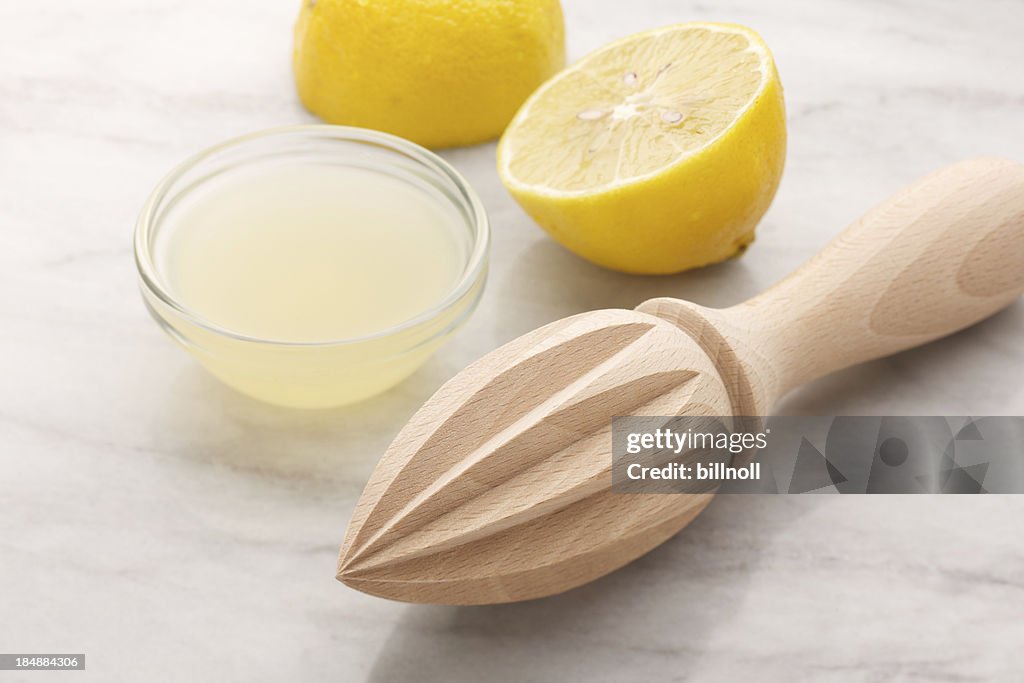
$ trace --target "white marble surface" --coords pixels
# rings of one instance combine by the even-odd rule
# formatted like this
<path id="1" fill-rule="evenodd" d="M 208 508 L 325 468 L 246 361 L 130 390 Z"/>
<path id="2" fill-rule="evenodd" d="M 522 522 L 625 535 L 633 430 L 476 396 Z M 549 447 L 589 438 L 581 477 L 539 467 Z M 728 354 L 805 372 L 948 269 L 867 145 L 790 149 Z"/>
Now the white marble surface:
<path id="1" fill-rule="evenodd" d="M 135 288 L 128 234 L 147 191 L 174 162 L 218 140 L 263 127 L 311 120 L 294 99 L 288 62 L 294 0 L 75 0 L 47 3 L 0 2 L 0 652 L 87 652 L 85 674 L 31 674 L 23 680 L 169 681 L 628 680 L 729 681 L 1020 681 L 1024 675 L 1024 497 L 723 497 L 680 536 L 623 571 L 563 596 L 525 604 L 484 608 L 421 607 L 391 603 L 351 591 L 332 579 L 336 548 L 358 492 L 385 445 L 422 400 L 466 362 L 544 322 L 593 307 L 631 306 L 652 295 L 676 295 L 713 305 L 728 305 L 756 292 L 799 264 L 863 209 L 924 172 L 967 156 L 992 153 L 1024 161 L 1024 5 L 1018 0 L 903 2 L 820 0 L 691 2 L 567 0 L 566 7 L 572 56 L 634 30 L 690 19 L 734 20 L 759 29 L 776 54 L 788 101 L 791 141 L 784 183 L 751 251 L 740 261 L 673 278 L 636 279 L 603 272 L 562 251 L 534 228 L 499 186 L 489 146 L 445 153 L 479 188 L 494 221 L 493 277 L 481 308 L 467 329 L 423 370 L 397 390 L 352 409 L 318 414 L 289 413 L 257 405 L 218 386 L 162 335 L 146 316 Z M 821 381 L 789 399 L 784 410 L 806 413 L 1024 414 L 1021 374 L 1024 303 L 955 338 Z"/>

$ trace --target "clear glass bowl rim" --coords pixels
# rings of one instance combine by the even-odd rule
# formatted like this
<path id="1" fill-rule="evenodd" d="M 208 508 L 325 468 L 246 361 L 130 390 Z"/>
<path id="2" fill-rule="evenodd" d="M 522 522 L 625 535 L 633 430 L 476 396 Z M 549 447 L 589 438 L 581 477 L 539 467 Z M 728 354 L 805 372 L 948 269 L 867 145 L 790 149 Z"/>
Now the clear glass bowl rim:
<path id="1" fill-rule="evenodd" d="M 133 243 L 136 266 L 142 284 L 152 295 L 193 324 L 203 329 L 238 341 L 286 347 L 325 347 L 354 344 L 389 337 L 433 320 L 460 302 L 486 273 L 490 239 L 490 225 L 482 201 L 466 179 L 446 161 L 436 154 L 408 140 L 375 130 L 327 124 L 308 124 L 269 128 L 230 139 L 205 149 L 177 165 L 160 181 L 150 194 L 140 214 L 134 230 Z M 431 171 L 452 181 L 459 193 L 463 206 L 472 222 L 472 247 L 459 282 L 439 303 L 415 316 L 388 328 L 366 335 L 335 340 L 297 341 L 267 339 L 241 334 L 220 326 L 191 311 L 172 296 L 163 285 L 152 257 L 151 234 L 154 230 L 158 211 L 174 184 L 189 171 L 219 153 L 263 139 L 305 134 L 321 136 L 326 135 L 338 140 L 366 143 L 396 151 L 412 159 Z"/>

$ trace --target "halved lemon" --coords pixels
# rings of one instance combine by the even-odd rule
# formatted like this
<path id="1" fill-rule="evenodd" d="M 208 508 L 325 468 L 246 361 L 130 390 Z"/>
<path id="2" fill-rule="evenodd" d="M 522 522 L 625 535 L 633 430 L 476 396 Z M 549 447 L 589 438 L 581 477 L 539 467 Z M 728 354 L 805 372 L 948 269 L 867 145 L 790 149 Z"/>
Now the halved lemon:
<path id="1" fill-rule="evenodd" d="M 785 114 L 782 89 L 771 54 L 762 39 L 753 30 L 732 24 L 688 23 L 636 34 L 603 47 L 546 82 L 525 102 L 503 135 L 498 150 L 498 171 L 505 185 L 524 209 L 561 244 L 594 263 L 620 271 L 653 274 L 672 273 L 720 261 L 738 254 L 753 240 L 755 227 L 771 203 L 782 174 L 786 144 Z"/>

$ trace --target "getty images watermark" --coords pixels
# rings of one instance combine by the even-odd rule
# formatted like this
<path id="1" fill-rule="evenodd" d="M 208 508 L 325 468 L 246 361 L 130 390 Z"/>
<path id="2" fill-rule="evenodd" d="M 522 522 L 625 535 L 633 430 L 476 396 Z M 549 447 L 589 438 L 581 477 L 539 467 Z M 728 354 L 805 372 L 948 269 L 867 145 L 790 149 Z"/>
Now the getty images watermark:
<path id="1" fill-rule="evenodd" d="M 623 493 L 927 493 L 949 494 L 1024 493 L 1024 417 L 914 417 L 782 417 L 760 418 L 709 417 L 616 417 L 613 422 L 613 491 Z"/>

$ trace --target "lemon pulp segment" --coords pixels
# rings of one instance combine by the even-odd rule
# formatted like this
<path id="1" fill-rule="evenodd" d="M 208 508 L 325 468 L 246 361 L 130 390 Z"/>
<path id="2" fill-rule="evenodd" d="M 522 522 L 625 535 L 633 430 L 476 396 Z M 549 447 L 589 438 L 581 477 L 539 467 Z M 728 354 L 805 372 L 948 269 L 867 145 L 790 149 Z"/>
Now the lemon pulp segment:
<path id="1" fill-rule="evenodd" d="M 542 185 L 550 190 L 569 191 L 590 190 L 650 174 L 698 150 L 726 130 L 764 85 L 766 53 L 743 34 L 706 27 L 682 30 L 664 30 L 640 40 L 627 40 L 590 56 L 548 85 L 536 101 L 544 101 L 544 107 L 526 107 L 515 135 L 529 138 L 533 143 L 518 149 L 508 169 L 512 177 L 525 184 Z"/>

